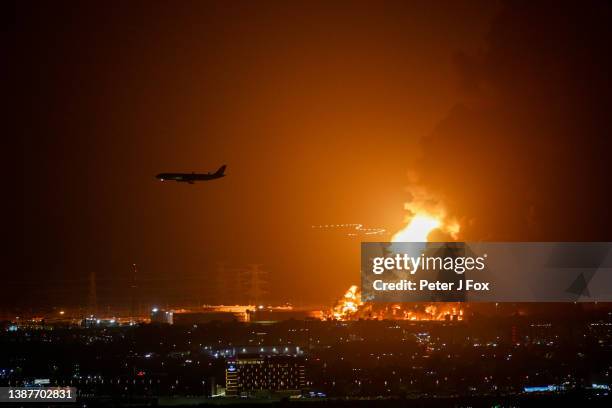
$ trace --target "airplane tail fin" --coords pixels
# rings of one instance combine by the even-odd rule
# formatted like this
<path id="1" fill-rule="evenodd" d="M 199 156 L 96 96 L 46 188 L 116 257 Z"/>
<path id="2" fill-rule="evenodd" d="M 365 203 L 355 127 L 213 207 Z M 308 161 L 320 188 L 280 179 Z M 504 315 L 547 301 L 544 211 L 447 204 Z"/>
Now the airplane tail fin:
<path id="1" fill-rule="evenodd" d="M 213 175 L 220 176 L 224 175 L 224 172 L 226 168 L 226 165 L 222 165 Z"/>

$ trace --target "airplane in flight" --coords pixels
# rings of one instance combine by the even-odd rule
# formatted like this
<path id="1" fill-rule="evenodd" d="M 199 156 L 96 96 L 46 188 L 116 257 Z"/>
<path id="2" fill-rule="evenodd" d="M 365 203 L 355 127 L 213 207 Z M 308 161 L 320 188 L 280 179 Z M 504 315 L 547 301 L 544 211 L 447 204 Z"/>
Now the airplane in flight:
<path id="1" fill-rule="evenodd" d="M 197 181 L 204 181 L 217 179 L 225 176 L 224 172 L 226 168 L 226 165 L 222 165 L 216 172 L 212 173 L 194 173 L 196 172 L 188 173 L 161 173 L 155 176 L 161 181 L 167 181 L 165 180 L 180 182 L 185 182 L 193 185 Z"/>

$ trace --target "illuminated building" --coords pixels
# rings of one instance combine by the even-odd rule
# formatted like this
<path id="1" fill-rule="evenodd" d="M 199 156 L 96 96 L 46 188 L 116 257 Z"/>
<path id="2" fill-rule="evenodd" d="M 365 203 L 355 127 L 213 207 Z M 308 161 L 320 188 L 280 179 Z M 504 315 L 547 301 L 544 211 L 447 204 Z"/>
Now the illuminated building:
<path id="1" fill-rule="evenodd" d="M 255 356 L 257 355 L 262 357 L 271 356 L 291 356 L 296 357 L 304 354 L 304 350 L 299 347 L 301 346 L 289 345 L 259 346 L 251 346 L 247 345 L 243 346 L 233 346 L 216 348 L 212 347 L 205 347 L 204 351 L 213 357 L 219 357 L 226 358 L 244 356 Z"/>
<path id="2" fill-rule="evenodd" d="M 91 327 L 111 327 L 118 326 L 117 320 L 113 318 L 107 319 L 109 318 L 102 318 L 104 319 L 94 317 L 94 316 L 84 318 L 81 322 L 81 326 L 90 328 Z"/>
<path id="3" fill-rule="evenodd" d="M 153 308 L 151 311 L 150 317 L 151 319 L 151 323 L 166 324 L 173 324 L 173 313 L 169 311 L 162 310 L 157 308 Z"/>
<path id="4" fill-rule="evenodd" d="M 231 396 L 246 395 L 262 391 L 275 392 L 292 392 L 299 393 L 306 386 L 304 362 L 301 357 L 279 356 L 272 356 L 264 357 L 260 356 L 258 357 L 242 357 L 228 360 L 226 370 L 226 395 Z"/>

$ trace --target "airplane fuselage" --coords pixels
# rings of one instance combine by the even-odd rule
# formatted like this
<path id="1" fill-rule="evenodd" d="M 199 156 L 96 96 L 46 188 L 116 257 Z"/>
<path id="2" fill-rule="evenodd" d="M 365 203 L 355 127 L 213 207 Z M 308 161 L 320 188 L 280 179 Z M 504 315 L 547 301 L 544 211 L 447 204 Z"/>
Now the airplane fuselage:
<path id="1" fill-rule="evenodd" d="M 212 173 L 194 173 L 196 172 L 188 173 L 160 173 L 155 177 L 161 181 L 169 181 L 184 182 L 192 184 L 197 181 L 204 181 L 217 179 L 225 176 L 224 172 L 226 167 L 224 164 L 216 172 Z"/>
<path id="2" fill-rule="evenodd" d="M 197 173 L 161 173 L 156 176 L 160 181 L 169 181 L 186 182 L 191 183 L 197 181 L 202 181 L 211 180 L 223 177 L 226 175 L 205 174 Z"/>

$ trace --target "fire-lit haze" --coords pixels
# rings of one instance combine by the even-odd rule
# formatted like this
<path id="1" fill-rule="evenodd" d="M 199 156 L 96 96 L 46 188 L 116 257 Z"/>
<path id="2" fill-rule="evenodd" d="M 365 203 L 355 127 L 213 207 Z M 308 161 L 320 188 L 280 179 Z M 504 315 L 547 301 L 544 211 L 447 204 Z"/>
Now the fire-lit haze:
<path id="1" fill-rule="evenodd" d="M 17 225 L 15 261 L 3 278 L 3 306 L 70 306 L 86 304 L 94 286 L 99 308 L 130 304 L 130 288 L 137 285 L 139 300 L 152 304 L 239 303 L 238 271 L 258 264 L 266 279 L 249 301 L 331 306 L 346 289 L 359 279 L 359 241 L 525 240 L 530 241 L 612 240 L 607 187 L 610 100 L 605 93 L 610 81 L 610 7 L 603 2 L 584 7 L 542 2 L 441 1 L 261 2 L 184 1 L 104 4 L 99 2 L 19 2 L 16 8 L 15 62 L 19 60 L 16 108 L 25 115 L 18 134 L 18 161 L 5 178 L 14 185 L 17 208 L 8 218 Z M 160 182 L 153 176 L 163 172 L 209 172 L 226 163 L 225 178 L 195 184 Z M 340 234 L 314 225 L 361 225 L 377 234 L 366 235 L 363 228 Z M 389 309 L 388 313 L 425 312 Z"/>

